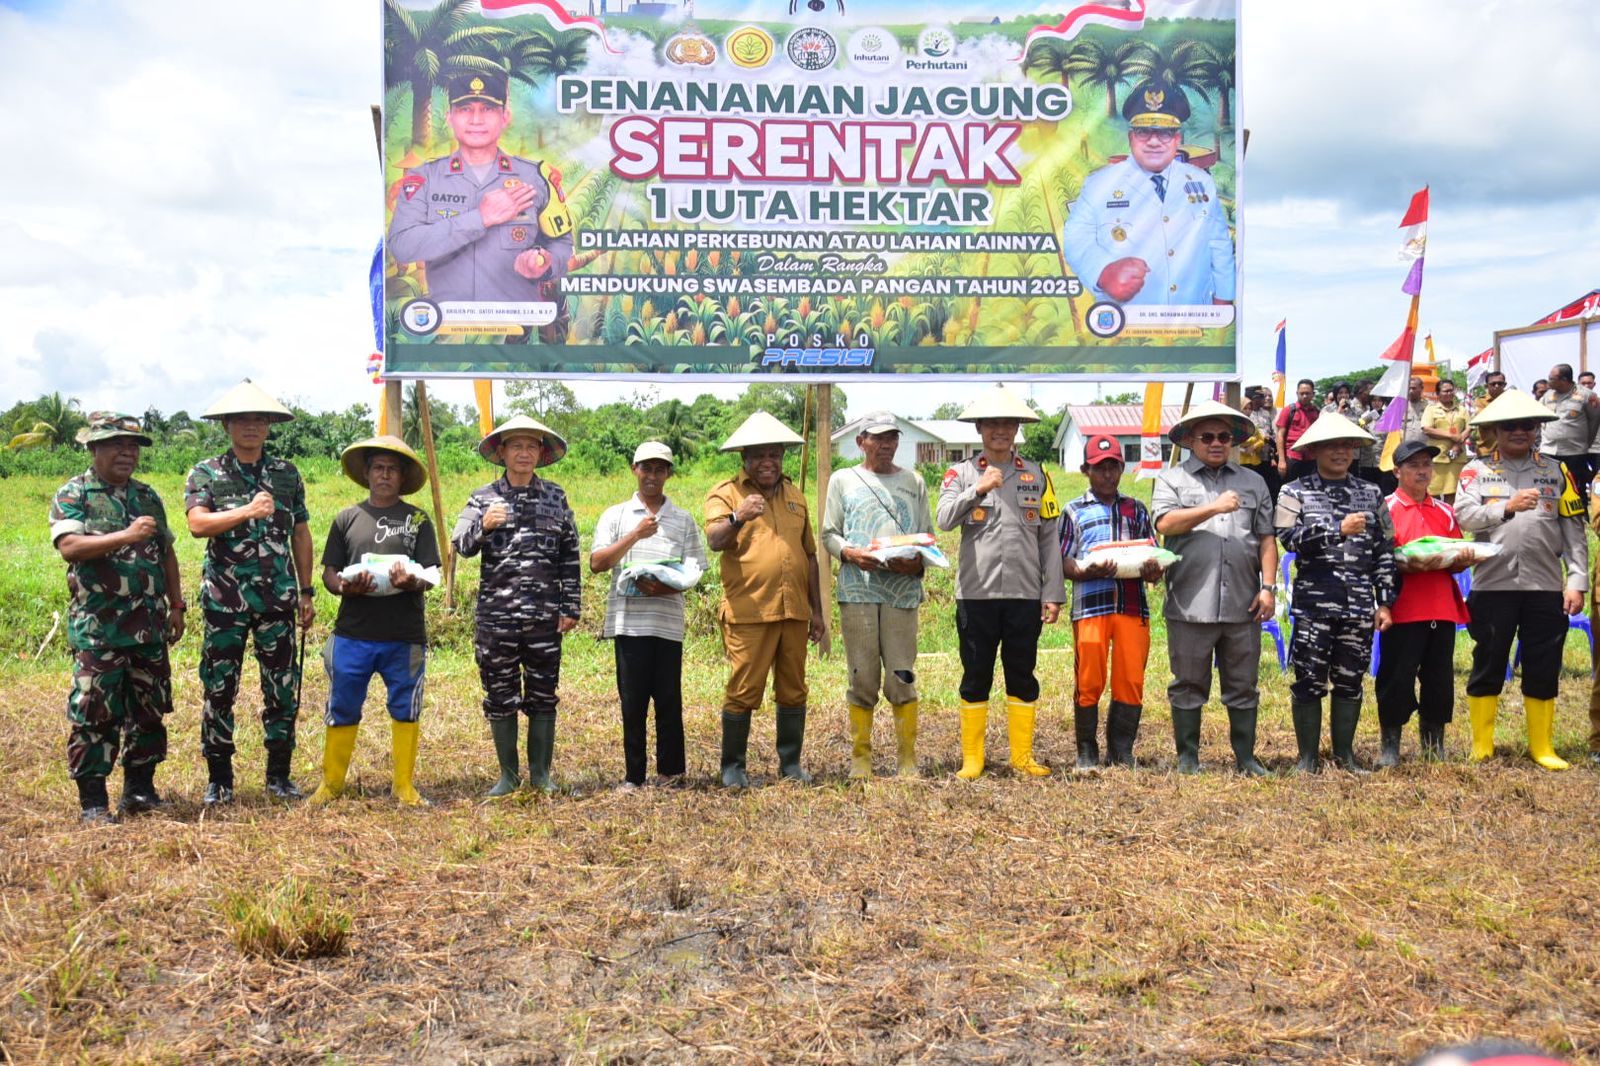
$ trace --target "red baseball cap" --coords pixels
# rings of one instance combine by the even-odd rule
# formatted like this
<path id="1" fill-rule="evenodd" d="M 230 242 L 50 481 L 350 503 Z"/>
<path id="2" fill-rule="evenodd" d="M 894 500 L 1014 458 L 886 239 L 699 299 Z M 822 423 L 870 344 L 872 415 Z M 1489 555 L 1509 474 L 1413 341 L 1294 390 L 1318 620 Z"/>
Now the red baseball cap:
<path id="1" fill-rule="evenodd" d="M 1112 460 L 1123 463 L 1122 447 L 1118 439 L 1112 436 L 1101 434 L 1088 439 L 1085 446 L 1084 464 L 1091 466 L 1101 462 Z"/>

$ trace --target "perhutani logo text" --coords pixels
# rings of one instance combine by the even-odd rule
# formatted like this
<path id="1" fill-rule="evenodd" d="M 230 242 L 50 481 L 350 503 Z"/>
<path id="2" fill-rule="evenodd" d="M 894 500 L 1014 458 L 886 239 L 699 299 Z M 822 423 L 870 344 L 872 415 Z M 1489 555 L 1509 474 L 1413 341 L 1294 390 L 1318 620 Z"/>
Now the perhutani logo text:
<path id="1" fill-rule="evenodd" d="M 933 60 L 924 61 L 911 58 L 906 58 L 905 63 L 906 70 L 931 71 L 960 71 L 969 69 L 967 61 Z"/>
<path id="2" fill-rule="evenodd" d="M 875 356 L 875 348 L 785 348 L 766 348 L 761 362 L 762 366 L 840 367 L 863 368 L 872 366 Z"/>

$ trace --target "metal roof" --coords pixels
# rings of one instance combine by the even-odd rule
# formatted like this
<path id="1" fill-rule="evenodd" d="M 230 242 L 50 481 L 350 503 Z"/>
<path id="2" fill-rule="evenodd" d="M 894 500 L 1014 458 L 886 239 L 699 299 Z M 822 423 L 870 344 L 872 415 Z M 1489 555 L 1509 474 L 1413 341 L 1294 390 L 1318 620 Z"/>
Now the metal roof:
<path id="1" fill-rule="evenodd" d="M 1062 425 L 1063 431 L 1070 420 L 1086 437 L 1097 433 L 1118 436 L 1139 435 L 1142 431 L 1143 405 L 1068 405 Z M 1182 414 L 1182 405 L 1168 404 L 1162 407 L 1160 432 L 1165 434 Z"/>

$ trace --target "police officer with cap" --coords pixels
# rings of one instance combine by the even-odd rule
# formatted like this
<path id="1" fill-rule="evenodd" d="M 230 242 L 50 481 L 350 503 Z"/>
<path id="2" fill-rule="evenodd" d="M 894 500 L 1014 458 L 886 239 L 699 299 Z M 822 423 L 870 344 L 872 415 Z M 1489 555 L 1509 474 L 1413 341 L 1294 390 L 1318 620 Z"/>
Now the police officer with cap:
<path id="1" fill-rule="evenodd" d="M 974 423 L 983 442 L 983 452 L 946 470 L 935 513 L 940 530 L 962 529 L 956 583 L 956 626 L 962 666 L 960 728 L 963 763 L 957 777 L 972 781 L 984 772 L 987 711 L 997 652 L 1002 663 L 1007 701 L 1011 765 L 1022 776 L 1047 776 L 1051 771 L 1033 758 L 1033 735 L 1040 688 L 1035 672 L 1038 641 L 1044 624 L 1055 624 L 1066 596 L 1058 531 L 1061 510 L 1051 479 L 1041 467 L 1015 453 L 1020 426 L 1040 419 L 1018 395 L 998 384 L 962 411 L 959 420 Z"/>
<path id="2" fill-rule="evenodd" d="M 434 301 L 495 302 L 561 302 L 556 280 L 565 275 L 573 248 L 572 219 L 564 200 L 559 173 L 546 163 L 510 156 L 499 145 L 511 121 L 507 74 L 474 72 L 453 75 L 447 82 L 450 105 L 447 119 L 457 139 L 457 150 L 406 173 L 399 185 L 386 247 L 397 263 L 424 262 L 429 297 Z M 547 343 L 564 337 L 566 316 L 564 306 L 557 322 L 540 330 Z"/>
<path id="3" fill-rule="evenodd" d="M 1070 208 L 1062 240 L 1068 264 L 1096 298 L 1124 304 L 1192 305 L 1233 302 L 1235 291 L 1235 254 L 1227 217 L 1210 174 L 1182 158 L 1182 125 L 1190 116 L 1190 105 L 1182 89 L 1146 82 L 1129 93 L 1122 112 L 1129 125 L 1129 157 L 1090 173 Z"/>

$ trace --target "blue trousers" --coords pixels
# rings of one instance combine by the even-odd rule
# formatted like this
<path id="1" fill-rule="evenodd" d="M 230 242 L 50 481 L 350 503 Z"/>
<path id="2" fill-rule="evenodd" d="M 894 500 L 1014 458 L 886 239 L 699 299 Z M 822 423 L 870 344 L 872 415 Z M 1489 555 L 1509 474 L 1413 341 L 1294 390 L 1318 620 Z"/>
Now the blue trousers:
<path id="1" fill-rule="evenodd" d="M 330 680 L 330 691 L 324 719 L 327 726 L 347 726 L 359 723 L 371 678 L 375 673 L 382 677 L 387 689 L 387 707 L 392 720 L 411 723 L 419 719 L 423 700 L 426 653 L 425 645 L 396 641 L 370 641 L 334 635 L 325 646 L 321 655 Z"/>

